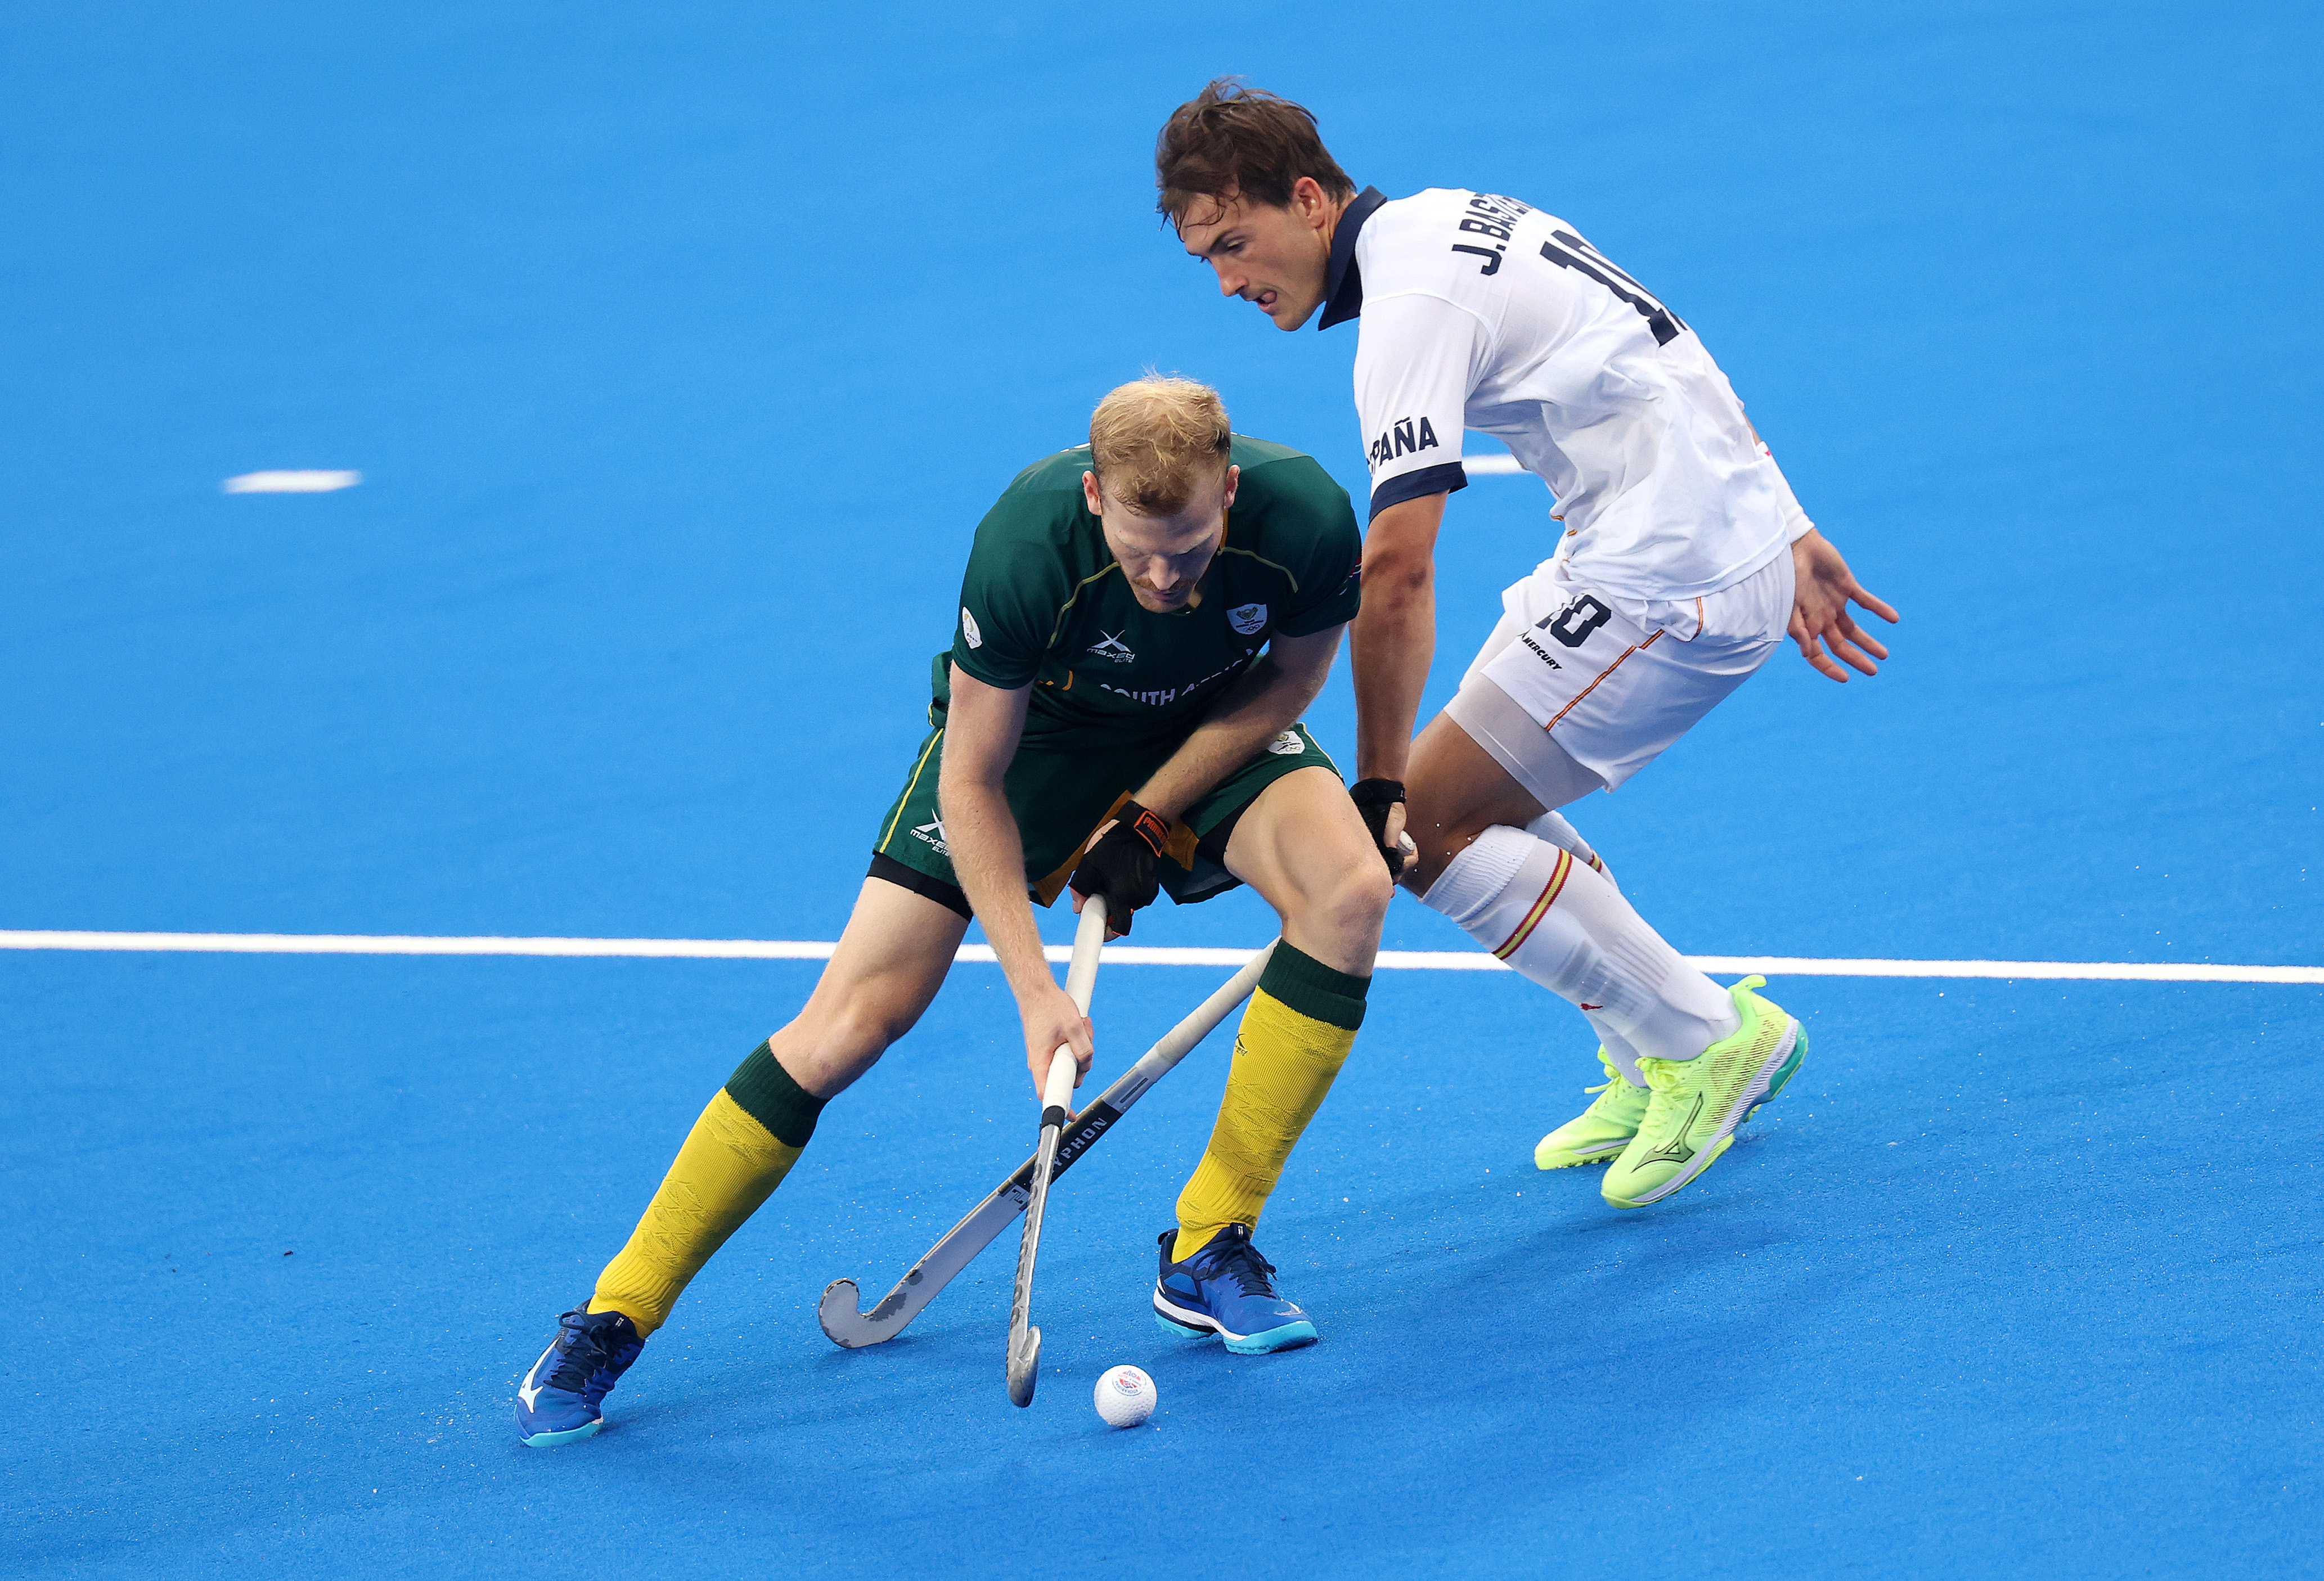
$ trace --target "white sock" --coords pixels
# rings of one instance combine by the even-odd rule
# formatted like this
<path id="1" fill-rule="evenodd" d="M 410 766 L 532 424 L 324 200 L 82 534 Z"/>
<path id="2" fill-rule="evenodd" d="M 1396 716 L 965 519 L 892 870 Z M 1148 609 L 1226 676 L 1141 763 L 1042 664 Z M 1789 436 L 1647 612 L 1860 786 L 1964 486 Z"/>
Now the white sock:
<path id="1" fill-rule="evenodd" d="M 1517 829 L 1496 824 L 1456 856 L 1422 899 L 1530 979 L 1582 1007 L 1596 1025 L 1612 1030 L 1637 1056 L 1688 1061 L 1737 1030 L 1740 1023 L 1728 993 L 1686 963 L 1635 911 L 1609 880 L 1568 851 Z"/>
<path id="2" fill-rule="evenodd" d="M 1610 884 L 1615 884 L 1609 868 L 1573 825 L 1557 811 L 1546 811 L 1525 826 L 1525 833 L 1562 849 L 1586 862 Z M 1637 1065 L 1637 1050 L 1606 1019 L 1601 1012 L 1584 1011 L 1609 1060 L 1620 1071 L 1627 1082 L 1636 1089 L 1646 1085 Z"/>
<path id="3" fill-rule="evenodd" d="M 1613 882 L 1609 868 L 1571 823 L 1554 810 L 1544 813 L 1524 826 L 1524 832 L 1566 850 L 1588 864 L 1609 883 Z"/>
<path id="4" fill-rule="evenodd" d="M 1637 1065 L 1637 1052 L 1634 1046 L 1606 1020 L 1603 1012 L 1583 1011 L 1585 1016 L 1597 1034 L 1607 1058 L 1615 1065 L 1629 1086 L 1643 1089 L 1646 1084 Z"/>

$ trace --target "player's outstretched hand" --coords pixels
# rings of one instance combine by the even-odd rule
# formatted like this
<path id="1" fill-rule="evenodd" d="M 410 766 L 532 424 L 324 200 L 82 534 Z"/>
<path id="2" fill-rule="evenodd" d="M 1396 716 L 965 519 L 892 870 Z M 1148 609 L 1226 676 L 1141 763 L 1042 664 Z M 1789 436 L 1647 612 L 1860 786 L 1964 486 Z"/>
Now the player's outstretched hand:
<path id="1" fill-rule="evenodd" d="M 1092 1068 L 1094 1049 L 1093 1025 L 1062 988 L 1053 982 L 1020 1000 L 1019 1007 L 1026 1042 L 1027 1062 L 1037 1097 L 1043 1092 L 1051 1063 L 1059 1047 L 1071 1045 L 1077 1062 L 1076 1087 Z"/>
<path id="2" fill-rule="evenodd" d="M 1808 663 L 1827 677 L 1844 684 L 1848 677 L 1834 657 L 1867 676 L 1877 674 L 1875 660 L 1886 660 L 1889 649 L 1858 625 L 1847 607 L 1852 602 L 1893 624 L 1901 618 L 1890 605 L 1861 586 L 1837 549 L 1812 529 L 1792 546 L 1795 574 L 1795 596 L 1788 630 Z"/>
<path id="3" fill-rule="evenodd" d="M 1136 911 L 1154 902 L 1159 890 L 1154 865 L 1167 845 L 1168 823 L 1158 815 L 1132 801 L 1127 803 L 1091 844 L 1068 881 L 1076 896 L 1075 912 L 1080 911 L 1079 896 L 1102 894 L 1108 897 L 1107 937 L 1125 937 L 1130 933 Z"/>

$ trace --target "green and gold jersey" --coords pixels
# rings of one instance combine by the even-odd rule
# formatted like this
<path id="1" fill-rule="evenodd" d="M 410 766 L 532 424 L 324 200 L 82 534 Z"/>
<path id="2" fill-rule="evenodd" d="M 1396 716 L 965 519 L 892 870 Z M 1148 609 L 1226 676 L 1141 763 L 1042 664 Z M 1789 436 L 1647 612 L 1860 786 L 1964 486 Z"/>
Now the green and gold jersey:
<path id="1" fill-rule="evenodd" d="M 1309 636 L 1351 620 L 1358 608 L 1360 538 L 1348 494 L 1310 457 L 1291 448 L 1237 435 L 1230 458 L 1241 473 L 1222 547 L 1203 577 L 1194 608 L 1161 614 L 1141 609 L 1105 542 L 1100 518 L 1087 510 L 1080 480 L 1091 463 L 1087 445 L 1048 456 L 1019 474 L 979 525 L 964 577 L 954 647 L 935 660 L 936 697 L 948 698 L 948 663 L 997 688 L 1032 687 L 1024 741 L 1048 749 L 1190 731 L 1232 680 L 1252 664 L 1273 636 Z"/>

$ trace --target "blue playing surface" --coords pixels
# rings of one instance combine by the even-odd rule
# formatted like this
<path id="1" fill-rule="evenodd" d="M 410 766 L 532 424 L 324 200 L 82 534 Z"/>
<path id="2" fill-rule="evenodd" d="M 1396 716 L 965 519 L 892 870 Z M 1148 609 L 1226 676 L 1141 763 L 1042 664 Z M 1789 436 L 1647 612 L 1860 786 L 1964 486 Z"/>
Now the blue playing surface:
<path id="1" fill-rule="evenodd" d="M 1303 446 L 1360 492 L 1351 330 L 1285 338 L 1181 254 L 1149 211 L 1153 129 L 1210 74 L 1234 69 L 1309 103 L 1359 182 L 1501 190 L 1560 213 L 1686 316 L 1730 373 L 1813 515 L 1905 618 L 1882 676 L 1834 687 L 1786 654 L 1631 786 L 1572 810 L 1647 915 L 1686 951 L 1817 956 L 2324 963 L 2324 689 L 2315 660 L 2321 23 L 2313 6 L 2090 4 L 1444 8 L 69 5 L 25 0 L 0 62 L 0 928 L 833 938 L 914 742 L 970 528 L 1018 467 L 1075 439 L 1097 395 L 1150 363 L 1217 382 L 1243 430 Z M 696 1282 L 586 1444 L 538 1452 L 513 1442 L 512 1386 L 624 1234 L 702 1101 L 812 985 L 812 964 L 135 955 L 0 952 L 0 1261 L 12 1453 L 0 1471 L 0 1570 L 17 1575 L 1170 1575 L 2299 1576 L 2319 1568 L 2324 992 L 2285 987 L 1781 979 L 1814 1044 L 1801 1078 L 1700 1183 L 1649 1212 L 1606 1209 L 1591 1172 L 1535 1172 L 1529 1150 L 1599 1077 L 1580 1018 L 1512 975 L 1383 972 L 1356 1055 L 1288 1171 L 1259 1236 L 1323 1343 L 1257 1360 L 1162 1339 L 1145 1313 L 1154 1242 L 1216 1106 L 1227 1039 L 1207 1043 L 1058 1189 L 1038 1300 L 1049 1369 L 1028 1412 L 1002 1392 L 1010 1240 L 889 1347 L 841 1353 L 813 1318 L 831 1277 L 881 1289 L 1030 1147 L 1034 1112 L 1000 974 L 964 967 L 919 1029 L 830 1111 L 796 1175 Z M 1512 580 L 1553 542 L 1538 484 L 1484 476 L 1452 502 L 1442 557 L 1441 703 Z M 1097 989 L 1103 1076 L 1216 984 L 1217 969 L 1116 967 Z M 1139 942 L 1259 943 L 1271 919 L 1245 895 L 1141 918 Z M 1154 1427 L 1112 1433 L 1087 1405 L 1101 1369 L 1126 1361 L 1158 1383 Z M 273 467 L 360 468 L 346 493 L 226 497 L 224 477 Z M 1435 915 L 1400 899 L 1390 946 L 1469 948 Z M 1344 674 L 1310 717 L 1335 751 L 1351 737 Z"/>

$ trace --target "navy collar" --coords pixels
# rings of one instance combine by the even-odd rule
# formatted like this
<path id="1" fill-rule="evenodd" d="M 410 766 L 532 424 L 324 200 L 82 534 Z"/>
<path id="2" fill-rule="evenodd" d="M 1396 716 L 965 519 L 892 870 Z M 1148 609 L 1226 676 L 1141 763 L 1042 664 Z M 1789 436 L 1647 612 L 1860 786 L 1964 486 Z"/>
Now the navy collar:
<path id="1" fill-rule="evenodd" d="M 1376 188 L 1369 186 L 1348 204 L 1336 225 L 1328 262 L 1324 308 L 1316 327 L 1325 329 L 1360 316 L 1362 304 L 1362 285 L 1353 253 L 1362 225 L 1388 199 Z"/>

